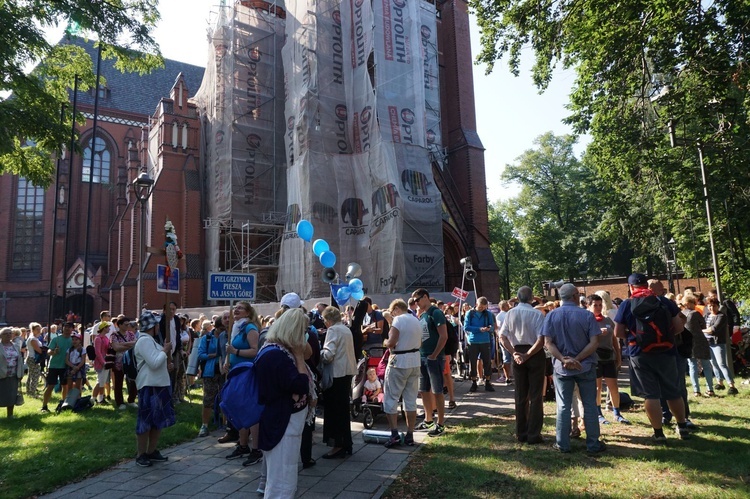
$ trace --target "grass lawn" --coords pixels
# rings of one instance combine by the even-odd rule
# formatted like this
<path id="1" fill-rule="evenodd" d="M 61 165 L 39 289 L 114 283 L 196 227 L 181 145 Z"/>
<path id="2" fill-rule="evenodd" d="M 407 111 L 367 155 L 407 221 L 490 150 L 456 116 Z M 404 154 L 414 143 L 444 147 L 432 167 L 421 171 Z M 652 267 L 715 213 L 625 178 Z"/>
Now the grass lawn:
<path id="1" fill-rule="evenodd" d="M 458 497 L 466 498 L 511 497 L 707 497 L 750 498 L 750 391 L 745 384 L 738 396 L 691 399 L 691 418 L 700 428 L 690 440 L 680 441 L 672 431 L 665 431 L 669 439 L 668 445 L 653 445 L 650 440 L 652 433 L 641 405 L 625 415 L 634 425 L 609 424 L 601 426 L 602 437 L 609 447 L 605 453 L 592 457 L 585 454 L 585 440 L 573 440 L 571 454 L 561 454 L 553 450 L 555 404 L 545 403 L 545 444 L 534 446 L 516 443 L 514 436 L 514 419 L 512 415 L 478 419 L 448 428 L 443 436 L 429 440 L 411 461 L 385 494 L 386 498 Z"/>
<path id="2" fill-rule="evenodd" d="M 26 404 L 15 408 L 15 420 L 5 420 L 5 409 L 0 409 L 0 498 L 21 498 L 48 492 L 67 483 L 77 481 L 108 468 L 123 460 L 135 458 L 136 449 L 135 427 L 136 409 L 132 408 L 122 411 L 117 410 L 111 405 L 101 405 L 81 413 L 67 411 L 55 415 L 54 410 L 60 398 L 60 394 L 53 394 L 49 407 L 53 411 L 49 414 L 40 414 L 41 400 L 25 396 Z M 164 430 L 161 436 L 159 447 L 163 449 L 196 437 L 200 426 L 200 413 L 202 405 L 202 391 L 192 390 L 190 404 L 184 403 L 176 406 L 177 424 Z M 93 387 L 97 378 L 89 376 Z M 90 395 L 91 391 L 85 390 L 84 395 Z"/>

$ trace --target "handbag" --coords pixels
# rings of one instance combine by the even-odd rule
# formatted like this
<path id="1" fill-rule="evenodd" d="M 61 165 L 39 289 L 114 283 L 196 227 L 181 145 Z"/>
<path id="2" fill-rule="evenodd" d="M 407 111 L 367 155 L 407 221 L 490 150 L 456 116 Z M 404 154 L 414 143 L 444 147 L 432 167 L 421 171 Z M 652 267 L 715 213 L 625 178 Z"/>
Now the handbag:
<path id="1" fill-rule="evenodd" d="M 106 354 L 104 358 L 104 369 L 112 369 L 115 367 L 116 357 L 116 353 L 110 345 L 107 350 Z"/>
<path id="2" fill-rule="evenodd" d="M 20 406 L 24 404 L 25 402 L 23 394 L 19 392 L 17 395 L 15 404 L 16 406 Z"/>
<path id="3" fill-rule="evenodd" d="M 321 373 L 320 385 L 320 389 L 323 391 L 327 390 L 332 387 L 334 378 L 333 373 L 333 363 L 328 363 L 322 362 L 319 370 L 322 374 Z"/>

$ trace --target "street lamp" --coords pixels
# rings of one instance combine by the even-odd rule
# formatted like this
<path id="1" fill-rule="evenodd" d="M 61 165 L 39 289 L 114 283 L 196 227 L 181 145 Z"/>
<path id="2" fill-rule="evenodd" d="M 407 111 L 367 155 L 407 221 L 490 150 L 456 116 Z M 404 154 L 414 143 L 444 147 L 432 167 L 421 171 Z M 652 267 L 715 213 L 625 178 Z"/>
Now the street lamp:
<path id="1" fill-rule="evenodd" d="M 671 251 L 672 255 L 672 259 L 671 261 L 674 268 L 674 278 L 676 282 L 677 293 L 680 293 L 679 277 L 677 264 L 676 261 L 676 240 L 672 237 L 667 243 Z M 671 270 L 670 272 L 670 281 L 672 281 Z M 674 293 L 674 289 L 669 290 Z"/>
<path id="2" fill-rule="evenodd" d="M 137 314 L 139 317 L 143 306 L 143 277 L 145 253 L 145 235 L 146 213 L 145 204 L 151 195 L 155 181 L 149 176 L 147 171 L 143 170 L 132 183 L 133 189 L 141 210 L 140 237 L 140 253 L 138 273 L 138 281 L 137 304 L 138 302 Z"/>

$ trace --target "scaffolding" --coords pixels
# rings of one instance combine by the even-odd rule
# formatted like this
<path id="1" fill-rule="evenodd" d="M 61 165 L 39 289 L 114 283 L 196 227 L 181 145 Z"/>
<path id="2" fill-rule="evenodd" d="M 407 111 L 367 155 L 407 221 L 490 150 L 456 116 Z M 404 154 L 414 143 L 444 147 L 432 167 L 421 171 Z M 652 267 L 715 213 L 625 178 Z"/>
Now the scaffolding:
<path id="1" fill-rule="evenodd" d="M 237 2 L 229 7 L 222 1 L 209 32 L 209 48 L 207 69 L 201 87 L 195 97 L 203 117 L 205 193 L 207 217 L 204 221 L 207 250 L 207 271 L 253 273 L 257 275 L 256 299 L 272 301 L 277 298 L 273 289 L 278 273 L 280 241 L 285 218 L 286 194 L 286 164 L 283 152 L 283 141 L 278 139 L 283 133 L 283 77 L 279 49 L 283 40 L 285 12 L 273 3 L 258 0 Z"/>

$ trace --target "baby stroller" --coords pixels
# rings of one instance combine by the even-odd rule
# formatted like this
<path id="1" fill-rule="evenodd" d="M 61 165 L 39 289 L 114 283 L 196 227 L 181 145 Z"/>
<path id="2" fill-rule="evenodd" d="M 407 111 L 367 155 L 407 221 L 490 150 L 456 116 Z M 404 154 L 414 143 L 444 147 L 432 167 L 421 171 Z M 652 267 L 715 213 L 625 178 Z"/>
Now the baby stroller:
<path id="1" fill-rule="evenodd" d="M 352 380 L 352 391 L 351 414 L 353 419 L 356 419 L 360 413 L 363 415 L 363 424 L 366 429 L 371 429 L 374 425 L 375 417 L 384 412 L 382 402 L 378 401 L 370 401 L 365 398 L 365 382 L 367 379 L 367 371 L 371 368 L 376 369 L 377 375 L 381 385 L 384 385 L 384 379 L 385 371 L 378 372 L 378 367 L 385 353 L 384 347 L 375 346 L 369 348 L 366 352 L 364 358 L 359 361 L 357 374 Z M 405 419 L 405 414 L 402 401 L 400 401 L 400 411 Z"/>
<path id="2" fill-rule="evenodd" d="M 745 328 L 741 328 L 741 330 L 733 335 L 731 349 L 734 371 L 736 376 L 745 378 L 750 375 L 750 331 Z"/>

